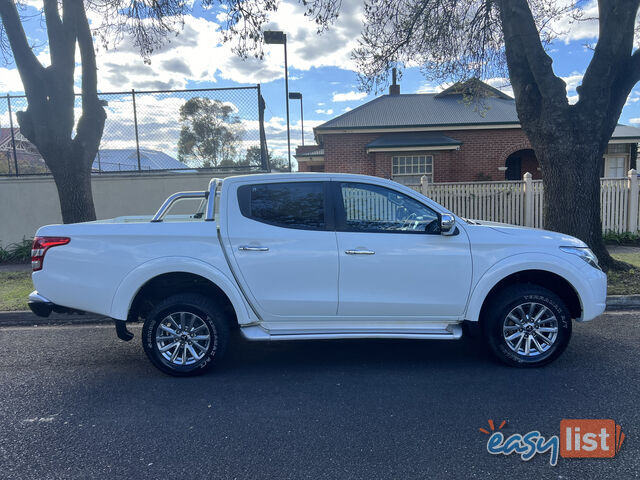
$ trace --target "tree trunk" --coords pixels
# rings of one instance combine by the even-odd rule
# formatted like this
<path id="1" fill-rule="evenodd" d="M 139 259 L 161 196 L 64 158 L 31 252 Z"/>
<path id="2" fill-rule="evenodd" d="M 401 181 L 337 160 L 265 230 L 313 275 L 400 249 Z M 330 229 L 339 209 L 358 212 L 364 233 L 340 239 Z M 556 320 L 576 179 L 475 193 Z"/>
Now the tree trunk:
<path id="1" fill-rule="evenodd" d="M 86 168 L 78 168 L 77 166 L 84 164 L 81 160 L 72 160 L 68 162 L 72 167 L 52 170 L 52 172 L 58 192 L 60 202 L 63 224 L 76 223 L 96 220 L 94 204 L 92 195 L 91 174 L 91 164 L 88 172 Z M 60 163 L 64 163 L 64 160 L 58 159 L 50 159 L 46 161 L 49 165 L 54 162 Z"/>
<path id="2" fill-rule="evenodd" d="M 561 135 L 557 135 L 558 130 L 554 130 L 553 139 L 540 140 L 546 135 L 535 136 L 531 140 L 542 169 L 544 189 L 544 224 L 546 229 L 567 234 L 583 240 L 597 256 L 602 267 L 607 270 L 615 263 L 604 246 L 600 213 L 600 174 L 604 148 L 596 134 L 587 140 L 583 135 L 564 130 Z"/>

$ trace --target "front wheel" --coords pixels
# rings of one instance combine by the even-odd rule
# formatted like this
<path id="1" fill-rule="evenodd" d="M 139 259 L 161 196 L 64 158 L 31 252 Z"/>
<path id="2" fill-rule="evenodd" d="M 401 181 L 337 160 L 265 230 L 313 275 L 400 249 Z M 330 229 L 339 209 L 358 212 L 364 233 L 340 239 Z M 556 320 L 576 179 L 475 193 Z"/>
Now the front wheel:
<path id="1" fill-rule="evenodd" d="M 142 334 L 142 341 L 145 352 L 152 363 L 163 372 L 176 376 L 187 376 L 203 373 L 223 354 L 229 337 L 227 320 L 217 304 L 201 295 L 188 293 L 174 295 L 160 302 L 150 313 L 144 323 Z"/>
<path id="2" fill-rule="evenodd" d="M 484 334 L 489 346 L 498 359 L 511 366 L 526 367 L 538 367 L 552 362 L 562 354 L 569 342 L 572 330 L 572 323 L 568 309 L 562 300 L 554 293 L 538 285 L 524 284 L 511 286 L 500 292 L 485 312 L 484 325 Z"/>

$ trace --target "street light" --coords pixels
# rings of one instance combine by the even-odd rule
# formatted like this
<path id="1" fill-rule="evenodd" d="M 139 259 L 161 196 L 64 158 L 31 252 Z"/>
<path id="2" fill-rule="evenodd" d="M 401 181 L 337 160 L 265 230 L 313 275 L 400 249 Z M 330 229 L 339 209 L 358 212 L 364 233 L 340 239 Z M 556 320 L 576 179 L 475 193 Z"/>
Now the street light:
<path id="1" fill-rule="evenodd" d="M 300 101 L 301 117 L 301 124 L 302 142 L 302 146 L 304 146 L 304 132 L 303 113 L 303 109 L 302 94 L 299 92 L 290 92 L 288 98 L 291 99 L 299 99 Z"/>
<path id="2" fill-rule="evenodd" d="M 292 171 L 291 162 L 290 135 L 289 101 L 288 100 L 289 96 L 288 87 L 288 70 L 287 59 L 286 36 L 283 31 L 264 31 L 263 33 L 265 44 L 280 44 L 284 45 L 284 54 L 285 76 L 285 93 L 286 105 L 287 127 L 288 164 L 289 173 Z"/>

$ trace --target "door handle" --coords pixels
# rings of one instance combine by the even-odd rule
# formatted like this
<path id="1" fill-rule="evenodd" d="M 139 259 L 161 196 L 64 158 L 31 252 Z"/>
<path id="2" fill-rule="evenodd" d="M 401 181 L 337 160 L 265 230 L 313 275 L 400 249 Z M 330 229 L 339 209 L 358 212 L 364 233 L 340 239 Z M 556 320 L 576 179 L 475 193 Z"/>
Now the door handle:
<path id="1" fill-rule="evenodd" d="M 345 250 L 345 253 L 349 255 L 374 255 L 375 251 L 370 250 L 350 249 L 349 250 Z"/>
<path id="2" fill-rule="evenodd" d="M 239 247 L 240 252 L 241 251 L 256 251 L 260 252 L 267 251 L 270 249 L 268 247 L 258 246 L 250 246 L 244 245 Z"/>

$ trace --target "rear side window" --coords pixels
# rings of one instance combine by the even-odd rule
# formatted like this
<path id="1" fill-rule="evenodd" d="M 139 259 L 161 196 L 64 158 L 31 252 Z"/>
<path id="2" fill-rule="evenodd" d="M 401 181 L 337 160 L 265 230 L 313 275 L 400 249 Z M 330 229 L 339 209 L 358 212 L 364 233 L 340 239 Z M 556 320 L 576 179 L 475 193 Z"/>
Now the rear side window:
<path id="1" fill-rule="evenodd" d="M 264 223 L 287 228 L 322 230 L 326 230 L 325 215 L 325 190 L 323 182 L 291 182 L 287 183 L 258 184 L 241 186 L 238 190 L 238 198 L 241 211 L 244 216 Z"/>

